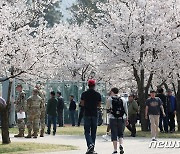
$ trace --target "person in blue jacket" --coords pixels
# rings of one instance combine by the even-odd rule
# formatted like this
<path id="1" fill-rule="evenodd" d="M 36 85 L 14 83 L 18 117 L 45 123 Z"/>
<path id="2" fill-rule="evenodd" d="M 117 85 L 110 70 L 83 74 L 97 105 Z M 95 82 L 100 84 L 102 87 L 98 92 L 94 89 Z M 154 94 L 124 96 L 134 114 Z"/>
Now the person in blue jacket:
<path id="1" fill-rule="evenodd" d="M 172 91 L 173 90 L 169 89 L 167 91 L 167 99 L 166 97 L 167 101 L 166 99 L 167 103 L 167 108 L 168 120 L 168 124 L 170 127 L 170 131 L 171 133 L 175 131 L 175 118 L 177 106 L 176 98 L 172 95 Z"/>

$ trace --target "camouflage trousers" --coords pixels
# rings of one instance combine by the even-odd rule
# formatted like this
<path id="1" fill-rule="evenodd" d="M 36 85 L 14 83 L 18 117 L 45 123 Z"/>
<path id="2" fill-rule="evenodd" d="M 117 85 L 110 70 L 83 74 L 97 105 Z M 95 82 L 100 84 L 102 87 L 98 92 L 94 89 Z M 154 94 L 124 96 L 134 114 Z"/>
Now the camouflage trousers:
<path id="1" fill-rule="evenodd" d="M 45 108 L 42 112 L 41 110 L 40 120 L 40 124 L 41 130 L 44 130 L 45 128 L 45 112 L 46 114 Z"/>
<path id="2" fill-rule="evenodd" d="M 39 133 L 39 128 L 40 114 L 38 113 L 39 114 L 35 113 L 31 113 L 33 114 L 28 115 L 27 121 L 27 125 L 28 131 L 32 131 L 32 130 L 37 133 L 38 131 Z"/>
<path id="3" fill-rule="evenodd" d="M 19 131 L 25 131 L 25 123 L 24 119 L 18 119 L 17 121 L 17 125 L 19 129 Z"/>

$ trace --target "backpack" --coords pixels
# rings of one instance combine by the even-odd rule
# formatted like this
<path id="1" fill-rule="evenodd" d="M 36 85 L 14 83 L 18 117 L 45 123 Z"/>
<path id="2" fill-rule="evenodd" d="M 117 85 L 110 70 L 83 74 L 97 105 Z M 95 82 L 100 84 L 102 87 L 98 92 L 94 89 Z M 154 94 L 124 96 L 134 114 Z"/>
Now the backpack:
<path id="1" fill-rule="evenodd" d="M 111 114 L 116 118 L 124 117 L 122 116 L 125 114 L 126 114 L 123 104 L 123 100 L 119 97 L 112 97 L 112 103 Z"/>

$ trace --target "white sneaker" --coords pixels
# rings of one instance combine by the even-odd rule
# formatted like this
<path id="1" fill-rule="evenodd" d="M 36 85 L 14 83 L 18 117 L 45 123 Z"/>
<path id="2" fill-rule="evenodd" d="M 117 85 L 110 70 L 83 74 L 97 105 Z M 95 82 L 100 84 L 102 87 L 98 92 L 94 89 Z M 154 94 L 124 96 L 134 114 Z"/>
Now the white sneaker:
<path id="1" fill-rule="evenodd" d="M 106 134 L 107 135 L 103 135 L 102 138 L 107 141 L 110 141 L 110 136 Z"/>
<path id="2" fill-rule="evenodd" d="M 157 141 L 157 140 L 154 136 L 151 141 Z"/>

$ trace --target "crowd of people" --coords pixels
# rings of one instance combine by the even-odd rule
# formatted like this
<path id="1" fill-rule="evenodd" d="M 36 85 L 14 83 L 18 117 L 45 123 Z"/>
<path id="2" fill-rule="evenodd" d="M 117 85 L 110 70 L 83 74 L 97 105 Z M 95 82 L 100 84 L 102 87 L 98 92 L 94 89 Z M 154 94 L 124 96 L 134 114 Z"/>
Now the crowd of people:
<path id="1" fill-rule="evenodd" d="M 152 141 L 157 141 L 158 130 L 158 126 L 159 128 L 161 133 L 171 133 L 175 132 L 175 119 L 177 107 L 177 104 L 175 96 L 172 95 L 172 90 L 170 89 L 167 90 L 167 95 L 164 94 L 164 90 L 161 88 L 160 87 L 157 91 L 153 90 L 150 91 L 150 97 L 147 99 L 146 104 L 145 114 L 145 118 L 150 120 L 150 127 L 152 139 Z"/>
<path id="2" fill-rule="evenodd" d="M 106 106 L 108 113 L 108 118 L 109 120 L 107 128 L 107 134 L 102 136 L 106 140 L 108 140 L 109 134 L 111 134 L 111 140 L 113 143 L 114 150 L 113 154 L 119 153 L 117 151 L 117 141 L 119 141 L 119 144 L 120 154 L 123 154 L 124 152 L 122 144 L 123 144 L 123 136 L 125 128 L 126 127 L 131 133 L 131 137 L 136 137 L 136 130 L 137 116 L 139 112 L 139 107 L 134 94 L 129 94 L 128 100 L 127 104 L 122 98 L 118 96 L 118 88 L 112 88 L 110 94 L 109 98 L 107 100 Z M 149 126 L 151 131 L 152 141 L 157 141 L 158 131 L 158 126 L 159 128 L 161 133 L 173 133 L 175 130 L 175 120 L 177 105 L 175 96 L 172 95 L 172 90 L 168 89 L 165 96 L 163 88 L 158 88 L 158 90 L 157 91 L 153 90 L 150 91 L 149 98 L 146 100 L 145 105 L 146 106 L 145 111 L 145 119 L 147 119 L 149 123 Z"/>
<path id="3" fill-rule="evenodd" d="M 28 135 L 24 138 L 30 138 L 32 137 L 37 138 L 38 134 L 39 131 L 40 133 L 40 137 L 44 137 L 44 133 L 49 134 L 51 133 L 51 124 L 53 124 L 53 135 L 57 134 L 56 133 L 57 122 L 58 120 L 59 127 L 63 127 L 64 123 L 63 120 L 64 100 L 59 91 L 56 93 L 53 91 L 50 92 L 50 98 L 47 102 L 47 104 L 46 105 L 45 96 L 45 92 L 41 89 L 41 85 L 39 84 L 36 85 L 32 92 L 32 96 L 26 99 L 26 95 L 21 84 L 16 85 L 16 91 L 18 92 L 18 96 L 15 102 L 15 107 L 17 115 L 17 124 L 19 132 L 18 134 L 13 137 L 24 137 L 25 125 L 25 121 L 23 120 L 27 117 L 27 123 L 26 123 L 28 131 Z M 73 95 L 70 95 L 70 98 L 69 113 L 72 124 L 72 126 L 75 126 L 75 119 L 76 103 Z M 46 121 L 47 123 L 47 132 L 45 132 L 45 131 Z M 81 120 L 79 120 L 80 124 Z"/>
<path id="4" fill-rule="evenodd" d="M 37 138 L 40 132 L 40 137 L 44 137 L 44 133 L 51 134 L 51 126 L 53 123 L 53 130 L 52 134 L 55 135 L 56 133 L 57 122 L 58 120 L 59 127 L 63 127 L 63 120 L 64 100 L 59 91 L 56 93 L 53 91 L 50 92 L 50 99 L 45 104 L 45 94 L 38 84 L 34 88 L 30 97 L 26 99 L 26 95 L 21 84 L 17 84 L 16 89 L 18 92 L 18 96 L 15 102 L 16 106 L 17 120 L 17 124 L 19 133 L 13 137 L 24 137 L 25 126 L 26 124 L 28 131 L 28 135 L 24 138 Z M 128 97 L 128 101 L 126 101 L 121 97 L 119 96 L 119 92 L 118 88 L 112 88 L 110 92 L 106 102 L 107 120 L 107 132 L 106 136 L 102 136 L 106 139 L 108 135 L 113 143 L 114 152 L 112 153 L 114 154 L 118 153 L 118 142 L 119 146 L 120 154 L 124 154 L 123 143 L 123 139 L 125 127 L 130 131 L 132 137 L 137 137 L 136 128 L 137 116 L 139 112 L 139 108 L 136 96 L 131 92 Z M 168 89 L 165 96 L 164 91 L 161 87 L 156 91 L 151 89 L 149 96 L 145 103 L 145 117 L 149 122 L 150 129 L 151 131 L 152 141 L 157 141 L 158 130 L 158 126 L 161 133 L 173 133 L 175 130 L 175 120 L 176 110 L 177 106 L 176 99 L 172 94 L 172 90 Z M 95 80 L 89 80 L 88 85 L 89 89 L 82 93 L 80 98 L 81 98 L 79 106 L 80 108 L 79 116 L 77 126 L 80 126 L 82 118 L 84 118 L 84 133 L 87 145 L 87 150 L 86 154 L 90 154 L 95 153 L 95 144 L 97 127 L 98 115 L 98 111 L 101 107 L 101 94 L 96 91 L 95 88 L 96 85 Z M 75 126 L 75 112 L 77 107 L 73 95 L 70 95 L 69 115 L 71 120 L 72 126 Z M 1 104 L 5 104 L 5 100 L 0 97 Z M 47 130 L 45 133 L 45 126 L 46 128 L 45 120 L 47 117 Z M 24 118 L 27 118 L 27 123 L 25 124 Z"/>

